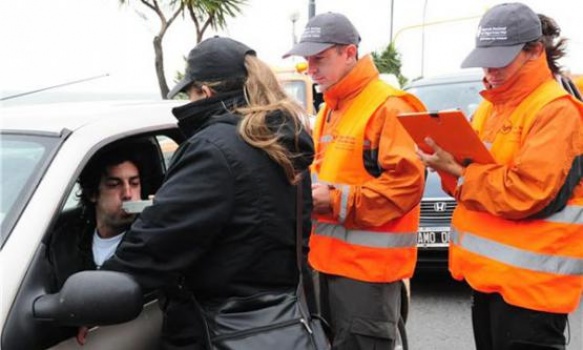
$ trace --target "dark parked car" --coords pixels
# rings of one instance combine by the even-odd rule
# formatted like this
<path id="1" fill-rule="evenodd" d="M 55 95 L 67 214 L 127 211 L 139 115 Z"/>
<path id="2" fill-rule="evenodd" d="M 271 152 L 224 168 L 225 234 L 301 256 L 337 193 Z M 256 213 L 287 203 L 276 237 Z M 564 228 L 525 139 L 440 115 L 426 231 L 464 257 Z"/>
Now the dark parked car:
<path id="1" fill-rule="evenodd" d="M 439 176 L 434 172 L 429 171 L 426 178 L 425 189 L 421 204 L 421 215 L 418 236 L 418 259 L 417 270 L 436 269 L 447 269 L 448 249 L 451 217 L 456 205 L 454 199 L 442 190 Z M 469 118 L 482 99 L 478 92 L 483 89 L 482 78 L 482 69 L 469 69 L 449 74 L 419 79 L 412 82 L 404 87 L 404 89 L 420 98 L 429 110 L 440 110 L 457 108 L 462 110 Z"/>

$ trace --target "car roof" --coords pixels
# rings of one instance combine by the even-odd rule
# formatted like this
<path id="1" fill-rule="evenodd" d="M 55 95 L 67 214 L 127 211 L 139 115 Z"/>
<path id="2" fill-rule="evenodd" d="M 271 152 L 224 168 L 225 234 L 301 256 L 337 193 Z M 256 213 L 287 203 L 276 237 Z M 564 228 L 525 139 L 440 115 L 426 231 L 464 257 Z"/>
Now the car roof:
<path id="1" fill-rule="evenodd" d="M 43 104 L 39 105 L 17 106 L 2 108 L 2 119 L 0 125 L 0 131 L 7 131 L 59 133 L 64 129 L 73 131 L 90 124 L 110 124 L 119 125 L 121 129 L 132 127 L 155 125 L 167 123 L 176 123 L 176 119 L 172 116 L 171 109 L 186 102 L 184 101 L 161 100 L 151 101 L 121 101 L 103 101 Z"/>
<path id="2" fill-rule="evenodd" d="M 472 68 L 468 69 L 464 69 L 457 71 L 418 79 L 411 82 L 406 85 L 405 89 L 422 86 L 435 85 L 441 85 L 451 83 L 481 81 L 483 77 L 483 73 L 482 69 L 476 68 Z"/>

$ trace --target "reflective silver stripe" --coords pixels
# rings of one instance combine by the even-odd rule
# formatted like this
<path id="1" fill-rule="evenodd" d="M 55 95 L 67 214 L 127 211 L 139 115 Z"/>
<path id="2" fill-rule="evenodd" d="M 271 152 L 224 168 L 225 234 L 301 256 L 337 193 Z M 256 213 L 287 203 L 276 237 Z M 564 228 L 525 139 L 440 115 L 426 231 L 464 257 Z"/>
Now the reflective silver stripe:
<path id="1" fill-rule="evenodd" d="M 328 185 L 330 185 L 334 186 L 334 184 L 330 182 L 326 181 L 324 181 L 320 180 L 317 173 L 312 171 L 311 176 L 312 183 L 320 183 Z"/>
<path id="2" fill-rule="evenodd" d="M 320 137 L 320 142 L 323 143 L 328 143 L 333 141 L 333 136 L 328 134 L 325 134 Z"/>
<path id="3" fill-rule="evenodd" d="M 459 240 L 459 234 L 457 230 L 452 226 L 450 229 L 450 242 L 456 245 L 460 245 Z M 314 224 L 314 221 L 311 223 Z"/>
<path id="4" fill-rule="evenodd" d="M 486 148 L 489 150 L 492 148 L 493 144 L 494 143 L 488 142 L 483 142 Z"/>
<path id="5" fill-rule="evenodd" d="M 339 215 L 339 220 L 342 224 L 346 219 L 348 211 L 348 199 L 350 191 L 350 186 L 346 185 L 340 185 L 341 198 L 340 202 Z"/>
<path id="6" fill-rule="evenodd" d="M 312 184 L 317 183 L 326 185 L 335 187 L 338 186 L 331 182 L 319 180 L 317 177 L 312 175 Z"/>
<path id="7" fill-rule="evenodd" d="M 313 184 L 319 182 L 318 174 L 315 172 L 311 172 L 311 180 Z"/>
<path id="8" fill-rule="evenodd" d="M 456 244 L 473 253 L 516 267 L 546 273 L 550 273 L 564 275 L 571 275 L 578 276 L 583 275 L 583 258 L 577 258 L 535 253 L 503 244 L 465 232 L 461 240 L 459 232 L 452 228 L 451 237 L 452 243 Z"/>
<path id="9" fill-rule="evenodd" d="M 542 220 L 557 223 L 572 224 L 576 224 L 583 225 L 583 206 L 567 205 L 564 209 Z M 580 229 L 583 230 L 583 227 Z"/>
<path id="10" fill-rule="evenodd" d="M 338 239 L 351 244 L 376 248 L 399 248 L 416 247 L 417 241 L 417 233 L 390 233 L 361 230 L 348 230 L 341 225 L 319 222 L 314 222 L 314 233 Z"/>
<path id="11" fill-rule="evenodd" d="M 372 144 L 370 140 L 364 140 L 363 143 L 363 147 L 367 147 L 371 145 Z"/>

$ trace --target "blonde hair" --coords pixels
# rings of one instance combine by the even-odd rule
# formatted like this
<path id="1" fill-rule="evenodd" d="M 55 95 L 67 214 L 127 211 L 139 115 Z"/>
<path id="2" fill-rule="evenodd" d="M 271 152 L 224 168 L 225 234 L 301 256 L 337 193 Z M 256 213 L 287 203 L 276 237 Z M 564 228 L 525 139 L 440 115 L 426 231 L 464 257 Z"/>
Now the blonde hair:
<path id="1" fill-rule="evenodd" d="M 298 150 L 298 138 L 301 131 L 307 129 L 302 121 L 302 117 L 305 113 L 302 107 L 294 100 L 287 95 L 270 67 L 255 56 L 247 55 L 245 61 L 248 76 L 244 88 L 245 96 L 249 105 L 235 110 L 243 116 L 238 129 L 240 135 L 250 145 L 264 150 L 268 155 L 272 159 L 282 167 L 289 181 L 294 184 L 299 180 L 299 175 L 294 168 L 293 159 L 302 155 L 289 150 L 279 142 L 280 136 L 268 127 L 267 116 L 274 111 L 281 111 L 290 119 L 294 132 L 294 146 Z"/>
<path id="2" fill-rule="evenodd" d="M 245 60 L 245 65 L 247 72 L 247 78 L 236 78 L 219 81 L 203 82 L 194 82 L 188 89 L 194 89 L 198 92 L 202 91 L 202 86 L 206 86 L 216 93 L 222 93 L 232 91 L 242 90 L 248 105 L 243 107 L 236 107 L 234 111 L 243 117 L 239 124 L 238 132 L 246 143 L 254 147 L 259 148 L 266 152 L 268 156 L 282 167 L 290 183 L 294 184 L 298 182 L 300 178 L 293 165 L 293 159 L 303 155 L 299 153 L 290 151 L 286 146 L 279 142 L 281 137 L 278 132 L 270 129 L 267 120 L 269 114 L 276 111 L 281 111 L 290 122 L 294 132 L 294 147 L 298 150 L 298 141 L 301 130 L 310 130 L 304 109 L 294 100 L 288 96 L 269 66 L 254 55 L 246 55 Z"/>

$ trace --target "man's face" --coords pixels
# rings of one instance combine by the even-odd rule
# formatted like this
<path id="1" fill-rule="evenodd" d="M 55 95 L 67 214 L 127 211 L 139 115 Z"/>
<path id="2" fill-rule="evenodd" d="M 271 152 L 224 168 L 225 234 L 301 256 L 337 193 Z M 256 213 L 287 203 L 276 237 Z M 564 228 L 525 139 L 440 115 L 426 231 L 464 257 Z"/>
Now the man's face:
<path id="1" fill-rule="evenodd" d="M 140 195 L 141 187 L 139 173 L 137 168 L 131 161 L 126 161 L 117 165 L 107 167 L 105 175 L 101 177 L 97 193 L 91 200 L 95 203 L 97 230 L 102 237 L 110 237 L 126 230 L 131 224 L 135 218 L 135 214 L 128 214 L 122 208 L 122 202 L 132 200 L 140 200 Z"/>
<path id="2" fill-rule="evenodd" d="M 317 54 L 312 56 L 305 57 L 308 63 L 308 73 L 315 84 L 319 85 L 321 91 L 324 92 L 341 79 L 350 71 L 356 62 L 356 52 L 357 50 L 355 45 L 348 45 L 340 46 L 336 45 Z"/>

